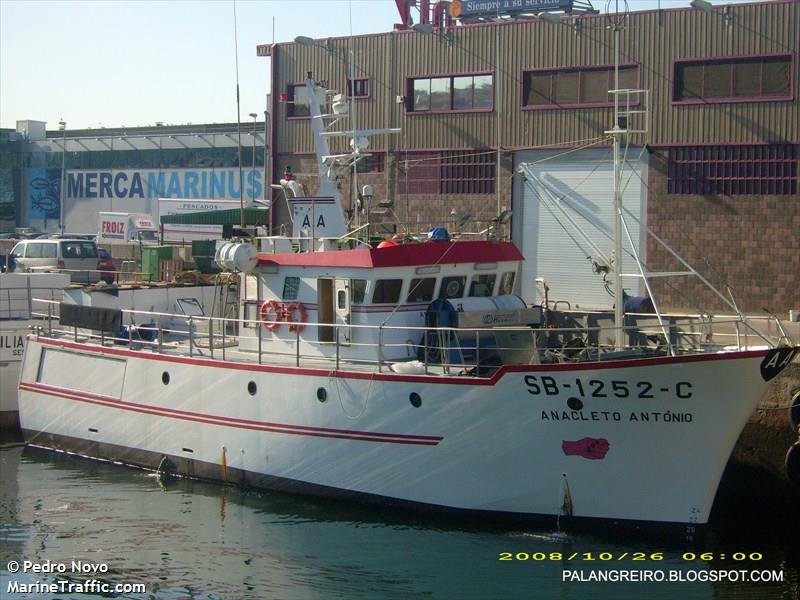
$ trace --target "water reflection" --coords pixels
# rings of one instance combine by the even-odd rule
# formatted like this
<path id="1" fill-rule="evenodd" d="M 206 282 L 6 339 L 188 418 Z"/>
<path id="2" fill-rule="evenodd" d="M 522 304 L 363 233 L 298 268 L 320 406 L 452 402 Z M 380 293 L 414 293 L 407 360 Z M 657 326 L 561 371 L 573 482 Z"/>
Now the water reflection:
<path id="1" fill-rule="evenodd" d="M 0 450 L 3 483 L 0 492 L 0 562 L 4 595 L 9 581 L 53 580 L 51 575 L 10 575 L 5 567 L 9 560 L 66 563 L 75 560 L 108 564 L 107 582 L 146 582 L 148 594 L 117 596 L 129 598 L 200 599 L 243 598 L 535 598 L 764 598 L 793 598 L 798 588 L 796 566 L 785 570 L 785 584 L 765 586 L 699 583 L 622 585 L 562 582 L 562 569 L 610 568 L 608 563 L 599 562 L 599 553 L 664 553 L 664 560 L 635 563 L 625 560 L 611 566 L 617 569 L 707 569 L 708 562 L 680 560 L 687 548 L 546 531 L 500 531 L 445 524 L 439 519 L 415 517 L 385 509 L 319 501 L 297 496 L 244 490 L 182 479 L 163 480 L 149 473 L 46 451 L 7 446 Z M 777 547 L 754 548 L 749 541 L 739 551 L 761 550 L 767 558 L 759 568 L 772 568 L 791 559 Z M 563 560 L 571 555 L 592 556 L 593 561 Z M 735 568 L 750 569 L 753 565 L 739 563 Z M 498 560 L 508 552 L 514 560 Z"/>

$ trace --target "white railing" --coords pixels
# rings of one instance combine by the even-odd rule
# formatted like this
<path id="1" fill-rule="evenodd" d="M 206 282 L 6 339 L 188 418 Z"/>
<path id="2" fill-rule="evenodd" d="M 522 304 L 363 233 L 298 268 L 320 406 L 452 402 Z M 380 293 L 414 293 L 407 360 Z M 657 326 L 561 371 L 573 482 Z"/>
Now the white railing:
<path id="1" fill-rule="evenodd" d="M 284 321 L 245 320 L 134 310 L 121 310 L 123 327 L 116 333 L 103 333 L 59 324 L 59 302 L 36 299 L 33 315 L 43 320 L 36 329 L 39 335 L 102 345 L 126 345 L 134 349 L 174 355 L 201 356 L 214 360 L 300 366 L 330 369 L 384 371 L 406 361 L 414 373 L 489 376 L 501 363 L 495 359 L 502 357 L 502 364 L 521 364 L 639 358 L 667 354 L 661 326 L 654 322 L 651 327 L 631 326 L 623 328 L 632 343 L 623 351 L 614 351 L 614 326 L 474 328 L 380 326 L 326 323 L 304 323 L 307 333 L 297 329 L 290 337 L 282 336 L 278 344 L 264 325 L 286 325 Z M 749 347 L 753 344 L 764 345 L 763 333 L 755 334 L 737 317 L 694 316 L 667 317 L 672 345 L 682 353 Z M 332 341 L 315 340 L 317 327 L 333 329 Z M 358 341 L 343 342 L 342 330 L 350 330 Z M 765 321 L 770 329 L 774 316 L 750 318 Z M 248 328 L 255 333 L 240 336 L 239 327 Z M 653 314 L 631 316 L 652 320 Z M 405 337 L 405 342 L 392 341 Z"/>

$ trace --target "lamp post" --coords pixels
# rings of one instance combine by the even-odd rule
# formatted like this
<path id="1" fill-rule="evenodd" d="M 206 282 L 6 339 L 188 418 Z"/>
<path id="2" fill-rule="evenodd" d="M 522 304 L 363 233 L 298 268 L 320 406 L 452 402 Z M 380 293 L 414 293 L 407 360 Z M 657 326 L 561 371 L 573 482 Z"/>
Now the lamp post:
<path id="1" fill-rule="evenodd" d="M 65 147 L 66 123 L 62 118 L 59 122 L 59 128 L 62 132 L 62 155 L 61 178 L 59 206 L 59 231 L 62 235 L 64 232 L 64 217 L 65 187 L 66 183 L 65 168 L 65 156 L 66 152 Z"/>
<path id="2" fill-rule="evenodd" d="M 255 153 L 256 139 L 256 127 L 257 113 L 253 112 L 248 114 L 253 120 L 253 127 L 251 132 L 252 140 L 252 161 L 251 184 L 251 194 L 252 204 L 255 204 L 255 179 L 256 157 Z"/>

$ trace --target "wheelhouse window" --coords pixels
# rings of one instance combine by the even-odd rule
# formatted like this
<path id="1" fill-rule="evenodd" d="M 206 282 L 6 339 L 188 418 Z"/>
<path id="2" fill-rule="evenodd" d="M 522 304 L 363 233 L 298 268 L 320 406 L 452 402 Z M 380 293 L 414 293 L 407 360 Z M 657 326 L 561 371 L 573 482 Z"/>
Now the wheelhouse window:
<path id="1" fill-rule="evenodd" d="M 411 281 L 407 298 L 407 302 L 411 303 L 430 302 L 433 298 L 436 282 L 436 278 L 414 278 Z"/>
<path id="2" fill-rule="evenodd" d="M 485 297 L 492 296 L 496 278 L 496 274 L 482 274 L 473 276 L 470 284 L 469 295 L 471 297 Z"/>
<path id="3" fill-rule="evenodd" d="M 453 276 L 451 277 L 446 277 L 442 278 L 442 282 L 440 290 L 439 297 L 448 299 L 459 298 L 463 297 L 466 283 L 466 276 Z"/>
<path id="4" fill-rule="evenodd" d="M 408 80 L 407 86 L 408 112 L 414 112 L 486 111 L 493 110 L 493 75 L 489 73 L 477 73 L 460 75 L 414 78 Z"/>
<path id="5" fill-rule="evenodd" d="M 295 300 L 298 298 L 299 282 L 299 277 L 287 276 L 284 280 L 284 284 L 282 296 L 282 300 Z"/>
<path id="6" fill-rule="evenodd" d="M 795 195 L 798 189 L 798 159 L 800 155 L 800 146 L 789 144 L 772 144 L 768 145 L 747 145 L 674 147 L 669 150 L 667 170 L 667 194 L 718 195 Z"/>
<path id="7" fill-rule="evenodd" d="M 347 82 L 348 97 L 353 99 L 368 98 L 370 94 L 369 78 L 357 78 L 349 79 L 348 77 Z"/>
<path id="8" fill-rule="evenodd" d="M 788 54 L 737 58 L 719 58 L 683 61 L 676 62 L 674 68 L 673 102 L 680 103 L 731 102 L 792 100 L 791 78 L 792 66 L 792 56 Z"/>
<path id="9" fill-rule="evenodd" d="M 244 318 L 243 327 L 254 329 L 259 326 L 259 307 L 258 303 L 252 302 L 247 302 L 244 306 Z"/>
<path id="10" fill-rule="evenodd" d="M 372 300 L 373 304 L 386 303 L 395 303 L 399 302 L 403 279 L 387 279 L 385 280 L 376 280 L 375 287 Z"/>
<path id="11" fill-rule="evenodd" d="M 515 278 L 515 272 L 504 272 L 501 277 L 497 295 L 508 295 L 513 293 L 514 282 Z"/>
<path id="12" fill-rule="evenodd" d="M 299 83 L 297 84 L 291 84 L 287 85 L 285 98 L 286 104 L 286 114 L 288 118 L 310 118 L 310 100 L 307 93 L 306 83 Z"/>
<path id="13" fill-rule="evenodd" d="M 367 285 L 367 281 L 363 279 L 351 279 L 351 304 L 363 304 L 365 300 L 365 294 Z"/>
<path id="14" fill-rule="evenodd" d="M 524 109 L 545 109 L 590 106 L 613 106 L 613 97 L 607 92 L 614 88 L 614 66 L 609 66 L 535 70 L 523 72 L 523 96 L 522 105 Z M 638 65 L 620 65 L 619 74 L 619 89 L 633 89 L 637 87 L 639 72 Z M 632 97 L 634 102 L 639 101 Z"/>

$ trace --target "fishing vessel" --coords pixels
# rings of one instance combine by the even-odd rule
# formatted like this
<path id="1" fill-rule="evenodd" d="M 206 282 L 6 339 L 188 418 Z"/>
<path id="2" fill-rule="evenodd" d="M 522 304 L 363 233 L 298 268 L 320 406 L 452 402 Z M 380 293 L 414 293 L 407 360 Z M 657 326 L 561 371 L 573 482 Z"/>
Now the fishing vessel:
<path id="1" fill-rule="evenodd" d="M 19 423 L 17 396 L 17 387 L 24 349 L 30 329 L 38 323 L 34 313 L 32 299 L 35 297 L 53 300 L 61 298 L 62 290 L 70 284 L 70 274 L 54 273 L 4 273 L 0 274 L 0 429 L 18 429 Z"/>
<path id="2" fill-rule="evenodd" d="M 604 520 L 679 526 L 690 534 L 708 520 L 719 480 L 737 438 L 767 385 L 793 360 L 798 348 L 772 340 L 745 316 L 692 318 L 664 314 L 650 295 L 638 303 L 640 314 L 633 314 L 618 300 L 613 314 L 600 311 L 577 314 L 554 310 L 552 303 L 533 305 L 516 295 L 522 254 L 498 234 L 508 215 L 500 215 L 477 238 L 456 237 L 442 227 L 431 229 L 423 240 L 409 232 L 373 247 L 348 228 L 334 181 L 364 153 L 357 142 L 349 155 L 329 154 L 330 123 L 342 116 L 321 114 L 325 93 L 311 78 L 306 84 L 310 104 L 320 178 L 320 194 L 308 198 L 291 178 L 281 181 L 294 222 L 293 235 L 220 245 L 216 259 L 223 268 L 240 272 L 243 278 L 237 319 L 183 315 L 189 325 L 177 332 L 161 315 L 93 307 L 78 314 L 63 304 L 50 307 L 61 319 L 43 326 L 27 343 L 19 386 L 21 426 L 28 443 L 188 476 L 288 491 L 482 515 L 554 517 L 565 521 Z M 152 316 L 152 338 L 114 338 L 122 323 L 134 327 Z M 616 258 L 609 266 L 619 300 L 623 298 L 622 243 L 617 241 Z M 618 119 L 610 133 L 616 147 L 625 130 Z M 617 206 L 617 240 L 625 231 L 624 211 Z M 654 277 L 634 255 L 642 280 Z M 355 141 L 370 132 L 340 131 Z"/>

